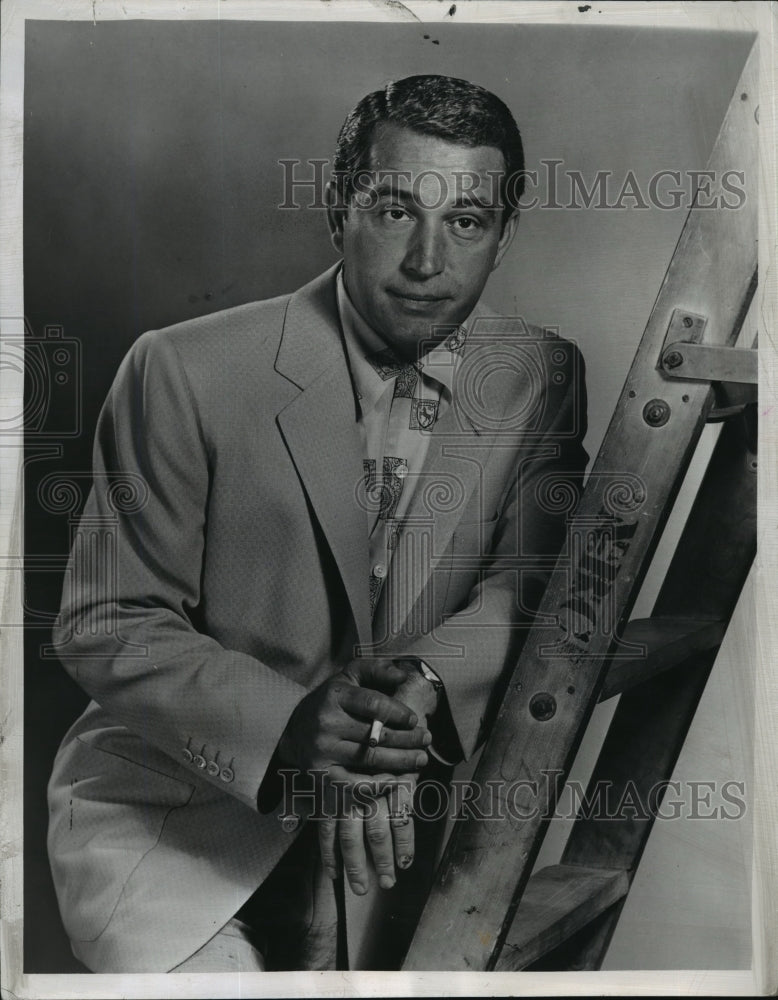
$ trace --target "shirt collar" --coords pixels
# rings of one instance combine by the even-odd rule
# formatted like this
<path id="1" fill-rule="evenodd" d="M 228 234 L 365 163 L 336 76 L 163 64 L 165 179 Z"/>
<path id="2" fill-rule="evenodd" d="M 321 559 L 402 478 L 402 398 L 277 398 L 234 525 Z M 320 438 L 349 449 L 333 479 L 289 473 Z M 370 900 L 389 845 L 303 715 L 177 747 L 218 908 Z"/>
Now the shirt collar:
<path id="1" fill-rule="evenodd" d="M 394 381 L 396 371 L 404 365 L 382 339 L 364 319 L 353 304 L 346 290 L 341 266 L 338 272 L 336 282 L 338 308 L 355 389 L 363 414 L 375 407 L 390 382 Z M 455 371 L 463 349 L 469 323 L 483 312 L 479 303 L 455 332 L 435 346 L 420 362 L 422 375 L 433 379 L 453 395 Z"/>

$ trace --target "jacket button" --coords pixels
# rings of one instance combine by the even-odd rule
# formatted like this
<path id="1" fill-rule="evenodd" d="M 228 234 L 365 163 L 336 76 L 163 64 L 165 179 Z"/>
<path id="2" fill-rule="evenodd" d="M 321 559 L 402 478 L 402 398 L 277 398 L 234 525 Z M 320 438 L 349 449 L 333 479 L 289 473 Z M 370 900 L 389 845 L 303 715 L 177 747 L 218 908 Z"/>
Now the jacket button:
<path id="1" fill-rule="evenodd" d="M 222 769 L 219 775 L 220 779 L 226 783 L 232 782 L 234 778 L 234 773 L 232 769 L 228 767 Z"/>
<path id="2" fill-rule="evenodd" d="M 214 761 L 210 761 L 207 765 L 207 773 L 212 776 L 216 776 L 219 772 L 219 765 Z"/>
<path id="3" fill-rule="evenodd" d="M 299 816 L 292 814 L 281 817 L 281 823 L 283 831 L 289 833 L 293 832 L 298 828 L 300 821 Z"/>
<path id="4" fill-rule="evenodd" d="M 183 755 L 187 762 L 191 763 L 193 760 L 193 755 L 191 751 L 188 747 L 184 747 L 182 751 Z"/>
<path id="5" fill-rule="evenodd" d="M 199 754 L 194 756 L 193 762 L 198 768 L 202 769 L 206 767 L 206 759 L 201 755 Z"/>

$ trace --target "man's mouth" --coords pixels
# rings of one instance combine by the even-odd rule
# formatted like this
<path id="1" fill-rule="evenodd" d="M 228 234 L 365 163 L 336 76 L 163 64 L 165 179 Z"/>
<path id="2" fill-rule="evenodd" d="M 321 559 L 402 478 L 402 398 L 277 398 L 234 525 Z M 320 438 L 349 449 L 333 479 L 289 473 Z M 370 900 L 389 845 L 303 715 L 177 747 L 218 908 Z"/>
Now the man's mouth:
<path id="1" fill-rule="evenodd" d="M 428 305 L 443 302 L 449 297 L 447 296 L 434 295 L 405 292 L 392 289 L 387 289 L 388 293 L 393 297 L 407 303 L 415 303 L 421 305 L 427 304 Z"/>

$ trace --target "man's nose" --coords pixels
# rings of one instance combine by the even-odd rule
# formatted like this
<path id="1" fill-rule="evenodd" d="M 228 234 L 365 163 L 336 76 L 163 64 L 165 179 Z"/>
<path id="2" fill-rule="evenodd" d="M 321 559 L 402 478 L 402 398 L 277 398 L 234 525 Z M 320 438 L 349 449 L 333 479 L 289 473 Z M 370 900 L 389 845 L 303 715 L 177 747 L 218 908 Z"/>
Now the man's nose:
<path id="1" fill-rule="evenodd" d="M 425 280 L 440 274 L 445 268 L 445 259 L 444 234 L 433 225 L 422 221 L 416 225 L 403 262 L 404 269 L 413 277 Z"/>

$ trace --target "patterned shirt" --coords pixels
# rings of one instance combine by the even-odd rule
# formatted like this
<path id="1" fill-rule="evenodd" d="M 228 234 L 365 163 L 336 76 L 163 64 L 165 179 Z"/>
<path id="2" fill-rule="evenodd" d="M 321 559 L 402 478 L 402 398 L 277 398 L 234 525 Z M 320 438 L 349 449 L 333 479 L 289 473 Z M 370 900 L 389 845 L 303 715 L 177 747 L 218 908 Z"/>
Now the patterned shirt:
<path id="1" fill-rule="evenodd" d="M 337 301 L 353 383 L 359 406 L 359 422 L 364 442 L 364 488 L 361 494 L 367 513 L 371 572 L 369 580 L 371 611 L 375 610 L 403 519 L 418 483 L 427 453 L 430 435 L 437 421 L 451 404 L 456 369 L 466 332 L 463 324 L 419 361 L 408 363 L 397 357 L 356 310 L 346 291 L 341 268 L 337 277 Z"/>

